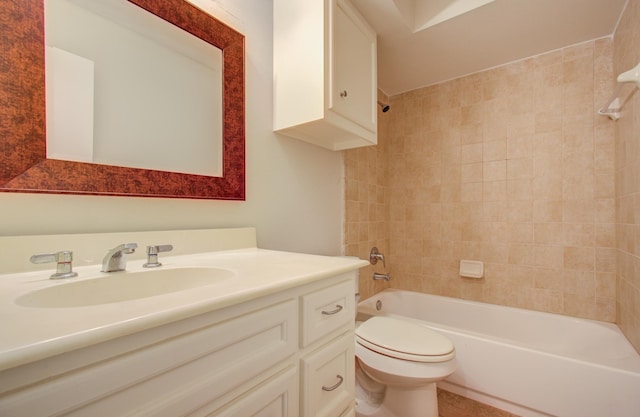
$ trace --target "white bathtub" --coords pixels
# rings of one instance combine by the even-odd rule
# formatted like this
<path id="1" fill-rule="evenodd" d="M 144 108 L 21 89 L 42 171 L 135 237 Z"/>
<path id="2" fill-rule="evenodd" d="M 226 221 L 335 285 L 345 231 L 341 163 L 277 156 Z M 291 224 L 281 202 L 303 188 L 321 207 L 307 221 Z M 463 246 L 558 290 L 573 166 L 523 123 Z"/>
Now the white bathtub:
<path id="1" fill-rule="evenodd" d="M 640 357 L 616 325 L 607 323 L 413 292 L 396 290 L 386 290 L 358 304 L 359 320 L 372 315 L 400 316 L 427 326 L 449 337 L 455 345 L 458 370 L 438 386 L 444 389 L 505 410 L 523 417 L 555 416 L 562 417 L 640 417 Z M 376 309 L 377 301 L 381 301 L 381 310 Z"/>

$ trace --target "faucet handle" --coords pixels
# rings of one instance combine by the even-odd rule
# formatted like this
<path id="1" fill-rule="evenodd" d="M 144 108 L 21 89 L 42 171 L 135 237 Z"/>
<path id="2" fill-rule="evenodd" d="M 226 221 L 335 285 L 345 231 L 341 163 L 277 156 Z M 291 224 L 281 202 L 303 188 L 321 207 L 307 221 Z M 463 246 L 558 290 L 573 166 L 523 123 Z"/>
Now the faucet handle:
<path id="1" fill-rule="evenodd" d="M 147 247 L 147 255 L 148 257 L 147 262 L 142 267 L 149 268 L 158 267 L 162 265 L 158 260 L 158 253 L 171 251 L 174 247 L 171 245 L 152 245 Z"/>
<path id="2" fill-rule="evenodd" d="M 50 279 L 58 279 L 76 277 L 78 274 L 72 271 L 72 267 L 73 251 L 61 251 L 54 253 L 36 254 L 31 256 L 30 261 L 35 264 L 48 263 L 57 262 L 56 272 L 50 276 Z"/>
<path id="3" fill-rule="evenodd" d="M 378 248 L 377 247 L 373 247 L 370 252 L 370 256 L 369 259 L 371 264 L 374 265 L 378 262 L 378 260 L 382 261 L 384 267 L 386 267 L 385 259 L 383 254 L 379 252 Z"/>

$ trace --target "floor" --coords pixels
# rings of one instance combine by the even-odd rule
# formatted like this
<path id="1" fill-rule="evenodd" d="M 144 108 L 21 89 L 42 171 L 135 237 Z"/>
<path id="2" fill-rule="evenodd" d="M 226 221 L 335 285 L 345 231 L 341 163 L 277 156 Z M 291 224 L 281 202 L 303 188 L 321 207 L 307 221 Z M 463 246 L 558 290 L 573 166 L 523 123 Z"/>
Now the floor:
<path id="1" fill-rule="evenodd" d="M 519 417 L 519 416 L 473 400 L 466 398 L 444 390 L 438 389 L 438 401 L 439 417 Z"/>

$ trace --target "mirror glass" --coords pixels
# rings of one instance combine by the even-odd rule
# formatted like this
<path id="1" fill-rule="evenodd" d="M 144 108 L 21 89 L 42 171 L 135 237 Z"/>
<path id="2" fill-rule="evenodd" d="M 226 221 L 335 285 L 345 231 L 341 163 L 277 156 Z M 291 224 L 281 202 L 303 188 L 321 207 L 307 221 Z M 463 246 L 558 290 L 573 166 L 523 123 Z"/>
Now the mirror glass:
<path id="1" fill-rule="evenodd" d="M 2 59 L 0 78 L 0 191 L 12 192 L 106 195 L 237 200 L 245 200 L 245 125 L 244 36 L 185 0 L 52 0 L 76 9 L 64 13 L 80 13 L 72 22 L 66 21 L 62 26 L 102 26 L 102 20 L 113 13 L 117 13 L 115 29 L 93 36 L 81 35 L 75 32 L 48 33 L 49 49 L 45 44 L 45 0 L 0 1 L 0 47 Z M 107 56 L 116 57 L 117 65 L 80 45 L 77 38 L 96 37 L 113 41 L 123 36 L 122 32 L 134 32 L 134 38 L 126 37 L 125 43 L 144 43 L 143 51 L 135 51 L 109 43 Z M 45 49 L 49 66 L 67 66 L 77 71 L 66 80 L 54 81 L 60 71 L 45 75 Z M 60 129 L 72 145 L 47 144 L 47 136 Z M 118 9 L 132 7 L 143 14 L 134 17 L 117 14 Z M 185 32 L 178 36 L 192 39 L 185 44 L 172 38 L 176 30 Z M 104 71 L 118 75 L 113 80 L 105 81 Z M 145 22 L 150 19 L 156 28 L 150 33 Z M 51 104 L 45 98 L 45 83 L 50 90 Z M 138 161 L 148 156 L 159 156 L 156 161 Z M 188 150 L 189 154 L 179 166 L 175 164 Z M 123 90 L 134 90 L 133 96 L 122 96 Z M 110 112 L 124 116 L 124 120 L 112 118 Z M 63 105 L 55 105 L 59 98 L 70 102 Z M 97 113 L 102 108 L 107 108 L 107 117 Z M 171 74 L 167 69 L 178 66 L 178 71 Z M 105 99 L 111 96 L 117 97 L 113 103 Z M 197 89 L 198 95 L 184 94 Z M 199 161 L 203 153 L 210 159 Z M 90 12 L 95 15 L 90 19 L 85 14 Z M 133 79 L 134 72 L 142 77 Z"/>
<path id="2" fill-rule="evenodd" d="M 47 158 L 220 177 L 222 169 L 222 59 L 221 50 L 125 0 L 45 0 L 45 53 L 47 136 Z"/>

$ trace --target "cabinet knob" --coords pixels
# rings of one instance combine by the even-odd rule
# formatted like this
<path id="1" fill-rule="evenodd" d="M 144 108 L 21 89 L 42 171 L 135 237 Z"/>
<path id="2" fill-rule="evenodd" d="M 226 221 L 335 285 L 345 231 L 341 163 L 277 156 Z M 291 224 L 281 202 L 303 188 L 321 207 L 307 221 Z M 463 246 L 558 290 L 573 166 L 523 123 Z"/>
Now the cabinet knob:
<path id="1" fill-rule="evenodd" d="M 345 98 L 347 97 L 347 92 L 348 91 L 344 90 L 340 92 L 340 97 Z"/>

